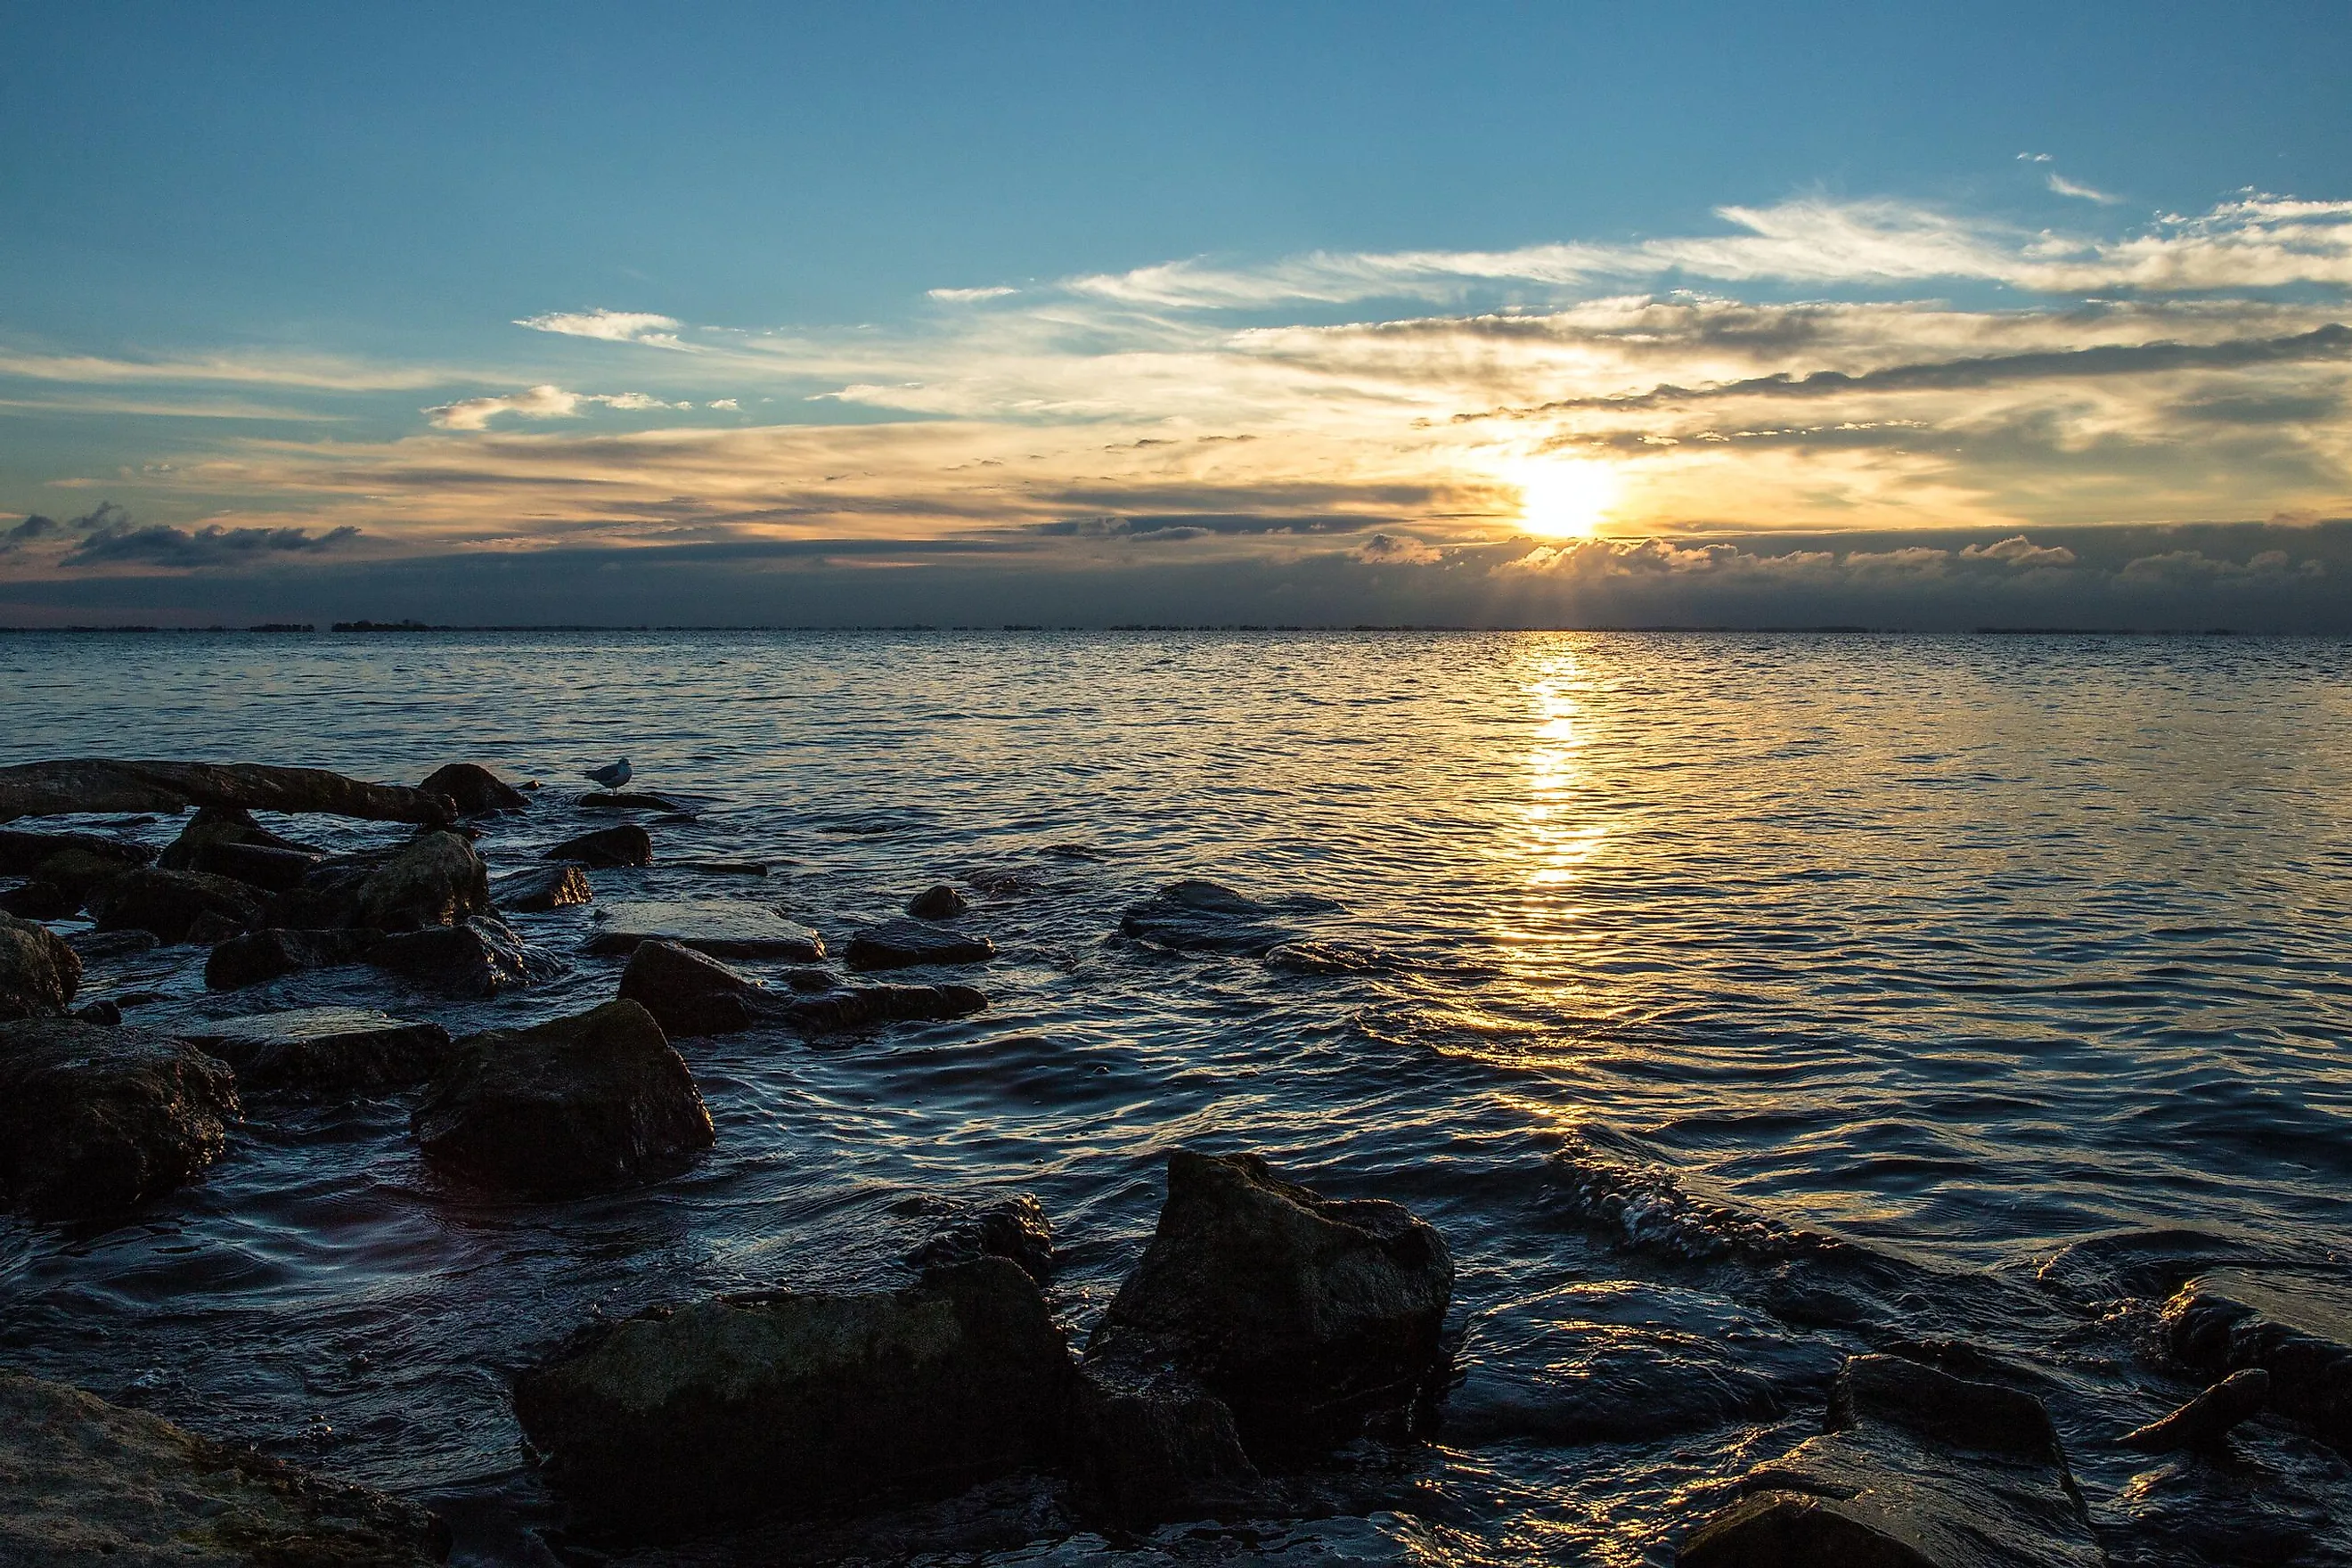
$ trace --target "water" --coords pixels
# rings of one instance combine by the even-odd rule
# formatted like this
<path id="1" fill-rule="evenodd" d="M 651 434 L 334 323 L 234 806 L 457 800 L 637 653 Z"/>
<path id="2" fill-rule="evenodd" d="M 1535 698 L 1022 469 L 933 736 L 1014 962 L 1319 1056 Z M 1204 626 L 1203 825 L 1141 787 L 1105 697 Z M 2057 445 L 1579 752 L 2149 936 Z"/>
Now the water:
<path id="1" fill-rule="evenodd" d="M 1967 1339 L 2002 1358 L 2050 1403 L 2116 1562 L 2352 1562 L 2352 1471 L 2278 1422 L 2246 1429 L 2240 1468 L 2119 1454 L 2110 1440 L 2192 1392 L 2146 1349 L 2154 1299 L 2199 1256 L 2339 1268 L 2352 1242 L 2352 644 L 2294 640 L 1573 634 L 47 636 L 0 638 L 1 762 L 87 753 L 302 762 L 401 782 L 460 758 L 551 784 L 536 813 L 484 838 L 494 870 L 583 826 L 563 795 L 579 769 L 626 752 L 643 786 L 691 796 L 696 820 L 655 824 L 659 865 L 593 876 L 600 896 L 760 896 L 836 938 L 940 877 L 977 886 L 973 922 L 999 942 L 985 1016 L 816 1042 L 755 1034 L 683 1044 L 719 1125 L 719 1146 L 690 1175 L 648 1191 L 562 1205 L 487 1204 L 436 1187 L 406 1140 L 404 1100 L 304 1111 L 260 1105 L 209 1177 L 120 1226 L 64 1233 L 0 1221 L 0 1358 L 445 1508 L 471 1562 L 520 1561 L 548 1505 L 521 1465 L 504 1378 L 589 1314 L 751 1284 L 885 1284 L 940 1202 L 973 1193 L 1034 1191 L 1066 1247 L 1055 1307 L 1082 1334 L 1150 1233 L 1169 1145 L 1254 1149 L 1333 1194 L 1392 1197 L 1437 1224 L 1455 1252 L 1465 1373 L 1442 1436 L 1369 1512 L 1254 1532 L 1171 1531 L 1117 1548 L 1137 1560 L 1654 1563 L 1739 1471 L 1817 1428 L 1826 1380 L 1846 1352 L 1906 1339 Z M 438 1004 L 356 970 L 207 996 L 195 948 L 94 966 L 87 994 L 158 990 L 142 1022 L 350 999 L 473 1028 L 570 1010 L 611 994 L 616 963 L 581 956 L 564 982 L 486 1005 Z M 1114 935 L 1127 901 L 1181 875 L 1338 900 L 1346 911 L 1301 922 L 1329 973 L 1145 950 Z M 585 910 L 522 918 L 533 938 L 575 953 Z M 1026 1563 L 1110 1550 L 1081 1535 L 999 1555 Z M 358 844 L 387 830 L 305 818 L 299 835 Z M 690 870 L 692 859 L 767 860 L 764 882 Z"/>

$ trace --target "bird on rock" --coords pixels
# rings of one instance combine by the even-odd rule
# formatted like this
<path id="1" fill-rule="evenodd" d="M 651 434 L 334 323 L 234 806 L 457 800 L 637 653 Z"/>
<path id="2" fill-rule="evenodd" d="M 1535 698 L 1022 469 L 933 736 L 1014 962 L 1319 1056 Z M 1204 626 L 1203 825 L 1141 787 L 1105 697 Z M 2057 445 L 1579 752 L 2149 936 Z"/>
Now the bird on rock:
<path id="1" fill-rule="evenodd" d="M 604 767 L 585 771 L 583 776 L 607 789 L 615 789 L 627 784 L 633 775 L 629 760 L 624 757 L 614 763 Z"/>

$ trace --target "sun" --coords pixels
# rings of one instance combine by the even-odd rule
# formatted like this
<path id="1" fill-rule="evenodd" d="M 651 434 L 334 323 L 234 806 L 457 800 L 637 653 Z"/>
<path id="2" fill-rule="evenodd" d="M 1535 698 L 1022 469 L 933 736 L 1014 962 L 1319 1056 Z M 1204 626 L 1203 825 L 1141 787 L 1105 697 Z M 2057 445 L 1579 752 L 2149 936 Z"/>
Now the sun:
<path id="1" fill-rule="evenodd" d="M 1520 527 L 1527 533 L 1549 538 L 1580 538 L 1591 536 L 1618 499 L 1622 485 L 1615 471 L 1607 465 L 1586 460 L 1569 459 L 1526 466 L 1517 476 L 1521 491 Z"/>

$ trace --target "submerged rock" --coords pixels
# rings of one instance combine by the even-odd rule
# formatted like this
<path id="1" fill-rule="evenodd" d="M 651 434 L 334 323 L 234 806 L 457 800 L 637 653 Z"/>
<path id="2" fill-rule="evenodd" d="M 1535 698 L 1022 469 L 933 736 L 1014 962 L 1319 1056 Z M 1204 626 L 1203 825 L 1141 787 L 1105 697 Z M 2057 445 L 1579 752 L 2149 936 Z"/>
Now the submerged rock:
<path id="1" fill-rule="evenodd" d="M 629 953 L 646 941 L 666 941 L 719 958 L 756 958 L 803 963 L 824 958 L 824 942 L 814 931 L 789 921 L 766 906 L 741 900 L 710 900 L 692 901 L 622 901 L 604 906 L 600 912 L 603 927 L 589 940 L 589 952 L 606 954 Z"/>
<path id="2" fill-rule="evenodd" d="M 1433 1229 L 1396 1205 L 1376 1200 L 1336 1201 L 1275 1177 L 1263 1159 L 1248 1154 L 1208 1156 L 1180 1149 L 1169 1155 L 1167 1199 L 1145 1257 L 1124 1281 L 1085 1352 L 1087 1366 L 1174 1367 L 1231 1406 L 1243 1446 L 1257 1463 L 1279 1465 L 1350 1439 L 1374 1414 L 1409 1411 L 1425 1397 L 1441 1368 L 1440 1331 L 1450 1300 L 1454 1270 L 1445 1245 Z"/>
<path id="3" fill-rule="evenodd" d="M 996 955 L 995 946 L 986 939 L 961 933 L 922 920 L 898 918 L 854 931 L 845 948 L 844 959 L 852 969 L 875 970 L 929 965 L 958 965 L 987 962 Z"/>
<path id="4" fill-rule="evenodd" d="M 1339 906 L 1327 900 L 1300 894 L 1273 901 L 1258 901 L 1213 881 L 1188 879 L 1176 882 L 1128 907 L 1121 919 L 1121 931 L 1126 935 L 1178 950 L 1261 955 L 1295 939 L 1297 933 L 1276 922 L 1284 916 L 1335 911 Z"/>
<path id="5" fill-rule="evenodd" d="M 26 816 L 112 813 L 179 812 L 192 806 L 321 814 L 428 825 L 450 821 L 455 809 L 447 798 L 417 790 L 363 783 L 322 770 L 257 765 L 78 759 L 0 767 L 0 823 Z"/>
<path id="6" fill-rule="evenodd" d="M 982 1257 L 1001 1257 L 1012 1261 L 1042 1287 L 1049 1279 L 1055 1258 L 1050 1218 L 1033 1194 L 1020 1194 L 954 1215 L 935 1227 L 931 1235 L 908 1256 L 910 1266 L 926 1270 L 971 1261 Z"/>
<path id="7" fill-rule="evenodd" d="M 311 1094 L 362 1094 L 422 1081 L 444 1065 L 454 1049 L 449 1033 L 438 1024 L 406 1022 L 375 1010 L 329 1006 L 254 1015 L 205 1023 L 182 1032 L 184 1039 L 231 1064 L 241 1088 L 251 1091 L 283 1090 Z"/>
<path id="8" fill-rule="evenodd" d="M 370 947 L 383 939 L 382 932 L 364 930 L 295 930 L 269 928 L 240 934 L 215 945 L 205 963 L 205 979 L 208 989 L 227 990 L 260 984 L 290 973 L 360 963 Z"/>
<path id="9" fill-rule="evenodd" d="M 196 1568 L 419 1568 L 446 1561 L 451 1543 L 446 1527 L 420 1507 L 194 1436 L 152 1415 L 112 1405 L 68 1386 L 0 1370 L 0 1562 L 58 1568 L 170 1563 Z"/>
<path id="10" fill-rule="evenodd" d="M 784 1005 L 759 984 L 709 956 L 670 941 L 656 939 L 636 944 L 622 976 L 618 995 L 642 1005 L 672 1037 L 726 1034 L 746 1029 L 764 1016 L 773 1016 Z"/>
<path id="11" fill-rule="evenodd" d="M 454 832 L 426 831 L 396 850 L 360 882 L 354 894 L 352 924 L 390 932 L 450 926 L 490 909 L 487 868 L 469 842 Z"/>
<path id="12" fill-rule="evenodd" d="M 476 916 L 459 924 L 384 935 L 365 948 L 363 962 L 395 973 L 454 996 L 487 997 L 505 989 L 526 987 L 555 978 L 568 967 L 562 958 L 524 942 L 507 923 L 490 916 Z"/>
<path id="13" fill-rule="evenodd" d="M 463 816 L 528 810 L 528 798 L 486 768 L 468 763 L 455 763 L 437 769 L 418 785 L 423 793 L 447 797 Z"/>
<path id="14" fill-rule="evenodd" d="M 944 883 L 935 885 L 912 898 L 906 906 L 906 913 L 916 920 L 942 921 L 955 918 L 968 911 L 970 907 L 968 900 L 952 886 Z"/>
<path id="15" fill-rule="evenodd" d="M 2235 1372 L 2159 1420 L 2139 1427 L 2119 1439 L 2119 1446 L 2150 1453 L 2206 1447 L 2218 1442 L 2239 1424 L 2263 1412 L 2269 1404 L 2273 1381 L 2269 1373 L 2259 1367 L 2250 1367 Z"/>
<path id="16" fill-rule="evenodd" d="M 528 1436 L 546 1457 L 546 1479 L 582 1510 L 609 1525 L 656 1535 L 768 1513 L 807 1514 L 885 1497 L 941 1496 L 1053 1456 L 1070 1373 L 1066 1347 L 1035 1284 L 1007 1260 L 987 1258 L 940 1270 L 908 1291 L 852 1295 L 791 1291 L 723 1298 L 648 1313 L 594 1331 L 516 1382 L 515 1409 Z"/>
<path id="17" fill-rule="evenodd" d="M 1740 1500 L 1705 1521 L 1683 1542 L 1676 1562 L 1685 1568 L 2098 1568 L 2105 1563 L 2053 1426 L 2039 1400 L 2014 1389 L 1965 1379 L 1895 1355 L 1864 1355 L 1850 1360 L 1834 1384 L 1826 1432 L 1746 1477 Z"/>
<path id="18" fill-rule="evenodd" d="M 491 904 L 502 910 L 530 913 L 593 902 L 593 892 L 582 866 L 572 862 L 558 862 L 504 874 L 490 880 Z"/>
<path id="19" fill-rule="evenodd" d="M 0 912 L 0 1021 L 61 1015 L 72 999 L 82 977 L 82 959 L 67 942 L 38 923 Z"/>
<path id="20" fill-rule="evenodd" d="M 648 866 L 653 860 L 652 841 L 644 828 L 633 823 L 587 833 L 562 842 L 544 852 L 543 859 L 575 861 L 595 869 Z"/>
<path id="21" fill-rule="evenodd" d="M 678 1173 L 715 1141 L 710 1119 L 688 1070 L 649 1013 L 635 1001 L 615 1001 L 589 1012 L 522 1029 L 491 1031 L 459 1041 L 454 1058 L 430 1086 L 411 1121 L 425 1157 L 438 1171 L 478 1184 L 526 1195 L 563 1196 L 639 1184 Z"/>
<path id="22" fill-rule="evenodd" d="M 863 1027 L 882 1022 L 927 1020 L 960 1017 L 987 1010 L 987 996 L 975 988 L 962 985 L 904 985 L 878 984 L 824 989 L 789 1002 L 782 1015 L 786 1021 L 805 1033 L 823 1033 Z"/>
<path id="23" fill-rule="evenodd" d="M 682 805 L 657 794 L 644 792 L 598 792 L 585 793 L 577 799 L 576 805 L 584 810 L 647 810 L 677 814 L 687 809 Z"/>
<path id="24" fill-rule="evenodd" d="M 2194 1370 L 2214 1378 L 2252 1368 L 2270 1373 L 2269 1403 L 2274 1409 L 2305 1423 L 2337 1450 L 2352 1455 L 2352 1297 L 2336 1279 L 2284 1270 L 2219 1269 L 2191 1279 L 2164 1305 L 2160 1321 L 2165 1344 L 2174 1358 Z"/>
<path id="25" fill-rule="evenodd" d="M 211 1163 L 225 1146 L 226 1125 L 240 1114 L 234 1079 L 227 1066 L 185 1044 L 149 1031 L 63 1019 L 30 1019 L 0 1026 L 0 1175 L 18 1209 L 40 1218 L 73 1219 L 110 1214 L 162 1194 Z"/>
<path id="26" fill-rule="evenodd" d="M 268 924 L 269 902 L 262 893 L 242 883 L 211 874 L 151 868 L 129 872 L 106 884 L 94 896 L 97 907 L 96 930 L 140 929 L 153 933 L 165 946 L 188 942 L 205 916 L 214 916 L 213 929 L 225 926 L 231 933 Z"/>

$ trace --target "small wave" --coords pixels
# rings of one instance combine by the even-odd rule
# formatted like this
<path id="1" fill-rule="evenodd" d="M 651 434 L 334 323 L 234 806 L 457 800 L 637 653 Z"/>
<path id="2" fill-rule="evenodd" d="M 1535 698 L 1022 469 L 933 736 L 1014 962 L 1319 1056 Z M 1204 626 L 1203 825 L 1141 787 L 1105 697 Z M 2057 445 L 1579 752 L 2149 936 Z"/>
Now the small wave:
<path id="1" fill-rule="evenodd" d="M 1629 1249 L 1694 1260 L 1738 1259 L 1759 1264 L 1843 1250 L 1834 1238 L 1720 1204 L 1692 1197 L 1675 1175 L 1661 1166 L 1639 1164 L 1608 1155 L 1580 1139 L 1549 1157 L 1549 1170 L 1572 1213 Z"/>

